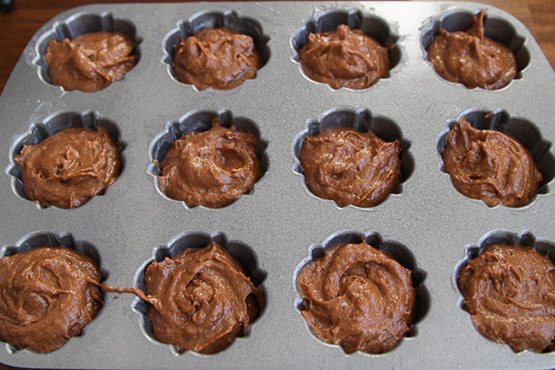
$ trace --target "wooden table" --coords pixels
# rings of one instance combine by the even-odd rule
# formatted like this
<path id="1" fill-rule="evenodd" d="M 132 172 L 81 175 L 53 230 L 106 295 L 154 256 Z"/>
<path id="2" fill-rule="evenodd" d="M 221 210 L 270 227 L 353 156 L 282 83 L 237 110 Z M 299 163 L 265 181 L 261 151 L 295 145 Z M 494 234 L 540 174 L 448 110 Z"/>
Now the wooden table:
<path id="1" fill-rule="evenodd" d="M 0 89 L 1 92 L 11 72 L 28 41 L 39 28 L 50 19 L 59 13 L 73 7 L 90 3 L 105 3 L 126 2 L 121 0 L 15 0 L 15 9 L 9 14 L 0 14 Z M 477 0 L 504 10 L 515 16 L 528 27 L 544 51 L 552 66 L 555 66 L 555 0 Z M 135 0 L 132 2 L 155 2 L 152 0 Z"/>

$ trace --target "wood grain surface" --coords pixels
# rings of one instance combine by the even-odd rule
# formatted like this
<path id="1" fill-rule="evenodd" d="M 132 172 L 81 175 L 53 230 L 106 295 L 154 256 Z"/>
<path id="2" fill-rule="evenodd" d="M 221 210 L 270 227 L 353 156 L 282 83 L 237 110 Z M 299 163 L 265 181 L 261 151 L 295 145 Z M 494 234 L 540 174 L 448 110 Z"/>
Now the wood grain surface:
<path id="1" fill-rule="evenodd" d="M 12 12 L 5 14 L 0 14 L 0 91 L 2 91 L 11 72 L 27 43 L 35 32 L 46 22 L 59 13 L 76 6 L 92 3 L 120 3 L 126 1 L 118 0 L 15 0 L 15 8 Z M 529 28 L 553 67 L 555 63 L 555 0 L 476 0 L 502 9 L 514 15 Z M 132 2 L 155 2 L 152 0 L 136 0 Z M 177 2 L 169 0 L 164 2 Z"/>

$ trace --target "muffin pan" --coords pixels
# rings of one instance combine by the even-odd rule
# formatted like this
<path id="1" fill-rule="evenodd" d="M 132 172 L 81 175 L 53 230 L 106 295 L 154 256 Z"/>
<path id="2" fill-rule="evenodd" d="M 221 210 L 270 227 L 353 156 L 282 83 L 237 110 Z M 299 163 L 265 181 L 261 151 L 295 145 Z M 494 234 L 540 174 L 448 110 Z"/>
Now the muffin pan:
<path id="1" fill-rule="evenodd" d="M 389 78 L 393 69 L 398 65 L 401 59 L 401 52 L 397 42 L 399 37 L 392 32 L 386 20 L 369 12 L 365 12 L 359 8 L 354 7 L 352 8 L 332 8 L 326 11 L 319 12 L 316 17 L 311 17 L 293 36 L 291 40 L 293 51 L 293 60 L 299 64 L 299 68 L 301 72 L 306 78 L 310 79 L 304 72 L 300 60 L 299 52 L 307 44 L 310 33 L 335 32 L 338 25 L 344 24 L 349 26 L 352 29 L 359 29 L 382 45 L 388 48 L 388 56 L 390 64 L 390 70 L 384 78 Z M 321 82 L 314 81 L 316 84 Z"/>
<path id="2" fill-rule="evenodd" d="M 149 337 L 140 302 L 131 295 L 106 294 L 102 312 L 88 325 L 81 337 L 72 339 L 62 348 L 49 354 L 36 354 L 26 350 L 0 350 L 0 363 L 22 367 L 61 368 L 350 368 L 478 367 L 523 368 L 551 368 L 555 362 L 555 353 L 512 352 L 510 347 L 488 341 L 473 328 L 469 314 L 460 308 L 458 291 L 453 281 L 461 263 L 482 235 L 533 235 L 539 240 L 555 243 L 553 224 L 555 197 L 551 194 L 555 135 L 553 98 L 555 94 L 554 73 L 529 31 L 514 16 L 478 3 L 418 2 L 303 3 L 271 2 L 263 3 L 224 3 L 91 5 L 66 11 L 44 25 L 28 44 L 0 98 L 0 119 L 4 131 L 0 138 L 4 175 L 0 177 L 0 222 L 2 254 L 15 251 L 37 232 L 62 238 L 68 232 L 91 245 L 98 253 L 108 284 L 121 287 L 140 286 L 141 274 L 148 260 L 182 246 L 180 240 L 200 235 L 207 240 L 225 237 L 250 247 L 239 253 L 260 272 L 267 300 L 263 314 L 251 326 L 248 335 L 216 355 L 173 354 L 169 346 L 157 344 Z M 424 297 L 419 305 L 414 330 L 393 350 L 382 355 L 344 354 L 340 348 L 323 343 L 312 335 L 298 310 L 295 283 L 296 270 L 310 253 L 308 248 L 336 235 L 345 235 L 348 231 L 359 238 L 371 237 L 402 244 L 418 272 Z M 160 195 L 152 175 L 157 143 L 170 124 L 199 111 L 245 117 L 255 127 L 266 146 L 266 170 L 252 193 L 221 209 L 191 208 Z M 401 191 L 374 208 L 338 207 L 332 202 L 312 196 L 296 172 L 295 150 L 299 134 L 330 112 L 345 111 L 355 115 L 364 110 L 395 124 L 384 126 L 386 135 L 401 134 L 409 155 Z M 12 160 L 20 142 L 43 138 L 40 128 L 62 117 L 88 117 L 88 113 L 108 121 L 124 147 L 125 166 L 118 180 L 101 196 L 76 209 L 40 208 L 24 198 Z M 521 208 L 491 207 L 459 194 L 441 168 L 440 145 L 447 126 L 465 112 L 508 112 L 507 127 L 513 126 L 538 153 L 533 153 L 549 176 L 533 203 Z M 326 15 L 330 22 L 342 22 L 346 13 L 367 19 L 379 19 L 380 29 L 396 46 L 398 60 L 388 76 L 366 90 L 333 89 L 305 78 L 295 59 L 296 34 Z M 206 16 L 211 20 L 194 27 L 209 27 L 227 19 L 250 19 L 266 48 L 266 63 L 254 79 L 228 91 L 198 90 L 173 80 L 168 62 L 168 41 L 175 36 L 177 24 L 191 23 Z M 441 79 L 426 60 L 424 47 L 440 23 L 464 28 L 469 16 L 483 8 L 488 10 L 487 34 L 515 47 L 521 68 L 520 77 L 499 91 L 469 90 Z M 96 93 L 66 92 L 49 84 L 47 68 L 41 60 L 47 38 L 121 27 L 140 41 L 140 62 L 121 80 Z M 59 128 L 72 123 L 58 121 Z"/>
<path id="3" fill-rule="evenodd" d="M 169 199 L 173 200 L 164 193 L 160 184 L 159 177 L 161 170 L 159 164 L 162 162 L 173 142 L 181 138 L 182 136 L 191 132 L 200 132 L 210 130 L 212 127 L 213 119 L 218 118 L 221 126 L 227 128 L 234 127 L 238 130 L 255 134 L 257 138 L 257 155 L 260 161 L 260 178 L 263 177 L 268 168 L 269 161 L 265 151 L 268 143 L 263 139 L 255 123 L 248 119 L 243 117 L 233 117 L 232 112 L 225 110 L 219 112 L 211 111 L 193 111 L 181 117 L 176 121 L 171 121 L 166 124 L 166 129 L 163 133 L 159 134 L 153 142 L 150 149 L 150 156 L 151 160 L 147 167 L 149 173 L 154 176 L 156 187 L 160 194 Z M 181 202 L 188 209 L 186 202 Z"/>
<path id="4" fill-rule="evenodd" d="M 489 12 L 484 22 L 485 36 L 490 38 L 506 46 L 515 54 L 517 63 L 518 73 L 515 80 L 521 79 L 523 70 L 527 67 L 530 62 L 530 54 L 525 44 L 525 38 L 518 33 L 512 23 L 506 19 L 498 17 Z M 421 45 L 426 61 L 427 57 L 426 50 L 441 27 L 450 32 L 461 31 L 467 31 L 472 25 L 475 13 L 473 11 L 457 9 L 443 14 L 424 28 L 421 34 Z M 429 65 L 433 67 L 431 62 L 427 61 Z"/>
<path id="5" fill-rule="evenodd" d="M 85 33 L 96 32 L 120 32 L 124 34 L 136 43 L 134 54 L 140 60 L 140 50 L 139 45 L 142 39 L 137 37 L 135 26 L 130 22 L 126 20 L 113 17 L 111 13 L 92 14 L 90 13 L 80 13 L 69 17 L 60 22 L 56 22 L 48 32 L 42 34 L 40 38 L 35 45 L 36 46 L 33 62 L 38 68 L 38 72 L 40 77 L 44 82 L 53 86 L 57 86 L 52 83 L 48 70 L 48 65 L 45 59 L 45 54 L 48 43 L 51 40 L 61 41 L 67 38 L 74 38 Z M 66 89 L 60 86 L 62 90 Z"/>
<path id="6" fill-rule="evenodd" d="M 321 244 L 315 244 L 309 248 L 309 256 L 304 259 L 296 268 L 294 277 L 296 281 L 301 270 L 306 266 L 324 256 L 326 250 L 340 244 L 360 244 L 364 242 L 385 253 L 407 269 L 411 271 L 412 285 L 415 290 L 416 296 L 413 312 L 412 325 L 411 329 L 404 338 L 411 338 L 417 335 L 418 331 L 417 324 L 426 314 L 429 308 L 430 298 L 425 286 L 426 273 L 417 266 L 414 256 L 406 246 L 394 240 L 384 240 L 379 233 L 369 231 L 364 234 L 356 232 L 343 231 L 330 236 Z M 295 287 L 297 295 L 295 303 L 299 310 L 304 309 L 305 302 L 300 296 L 297 285 Z"/>
<path id="7" fill-rule="evenodd" d="M 307 128 L 296 136 L 293 149 L 295 157 L 295 163 L 292 170 L 303 178 L 303 184 L 306 190 L 317 196 L 311 192 L 305 178 L 299 157 L 304 140 L 308 137 L 318 135 L 327 129 L 337 127 L 342 127 L 351 128 L 357 131 L 364 133 L 371 131 L 373 133 L 385 142 L 399 141 L 401 149 L 401 169 L 400 183 L 392 192 L 392 194 L 400 194 L 402 191 L 402 183 L 410 177 L 414 168 L 414 163 L 409 151 L 410 143 L 405 139 L 403 139 L 400 129 L 395 123 L 386 117 L 378 116 L 374 117 L 369 110 L 362 108 L 345 107 L 347 108 L 338 108 L 324 113 L 316 120 L 308 122 Z M 352 207 L 358 207 L 354 205 L 348 205 Z"/>
<path id="8" fill-rule="evenodd" d="M 488 130 L 499 131 L 523 144 L 525 148 L 529 151 L 542 176 L 542 180 L 539 186 L 535 197 L 530 200 L 529 205 L 537 196 L 549 193 L 549 184 L 553 180 L 555 173 L 555 158 L 550 150 L 551 144 L 543 138 L 537 126 L 528 120 L 513 116 L 503 110 L 490 111 L 470 110 L 460 114 L 456 119 L 450 120 L 447 126 L 443 131 L 438 141 L 437 149 L 440 157 L 447 143 L 449 132 L 463 117 L 475 128 L 479 130 Z M 444 164 L 441 159 L 440 170 L 449 175 L 444 169 Z M 474 201 L 483 201 L 478 199 Z"/>
<path id="9" fill-rule="evenodd" d="M 6 171 L 13 176 L 12 183 L 12 187 L 16 194 L 25 199 L 28 199 L 25 193 L 21 170 L 14 160 L 22 149 L 24 145 L 33 145 L 43 141 L 48 137 L 68 128 L 84 128 L 96 131 L 98 127 L 104 128 L 118 146 L 123 166 L 124 162 L 123 152 L 125 147 L 125 143 L 119 140 L 119 131 L 116 125 L 108 120 L 97 116 L 93 111 L 80 113 L 72 112 L 67 112 L 51 115 L 40 122 L 36 122 L 32 124 L 27 133 L 22 136 L 12 146 L 10 156 L 10 164 Z M 38 202 L 34 202 L 40 208 L 44 207 Z"/>
<path id="10" fill-rule="evenodd" d="M 203 248 L 212 243 L 217 243 L 223 246 L 228 253 L 241 265 L 246 276 L 250 278 L 254 286 L 264 289 L 263 282 L 266 276 L 265 272 L 257 267 L 257 261 L 254 251 L 248 246 L 240 241 L 230 240 L 228 242 L 226 235 L 219 233 L 208 234 L 200 232 L 192 232 L 178 235 L 166 244 L 156 247 L 153 251 L 152 255 L 141 267 L 135 278 L 135 286 L 145 292 L 144 276 L 146 269 L 151 262 L 161 262 L 166 258 L 172 258 L 184 251 L 188 249 L 198 249 Z M 153 342 L 166 347 L 171 350 L 174 355 L 180 355 L 175 346 L 165 344 L 158 342 L 152 333 L 152 325 L 147 316 L 148 304 L 135 296 L 132 307 L 135 312 L 140 315 L 141 319 L 143 333 Z M 235 339 L 247 338 L 252 326 L 264 313 L 265 304 L 265 295 L 263 300 L 259 302 L 259 314 L 256 320 L 251 324 L 245 336 Z"/>
<path id="11" fill-rule="evenodd" d="M 163 41 L 164 56 L 162 60 L 167 66 L 168 72 L 176 82 L 180 82 L 176 76 L 173 67 L 174 48 L 179 44 L 180 39 L 185 39 L 194 34 L 208 28 L 229 28 L 243 34 L 251 36 L 254 40 L 254 44 L 261 58 L 262 68 L 268 61 L 270 57 L 270 51 L 267 45 L 269 38 L 263 31 L 262 27 L 258 21 L 253 18 L 245 17 L 240 17 L 236 11 L 230 10 L 225 11 L 217 11 L 197 13 L 186 20 L 182 20 L 177 23 L 177 27 L 167 34 Z M 193 89 L 198 90 L 195 86 L 190 85 Z"/>

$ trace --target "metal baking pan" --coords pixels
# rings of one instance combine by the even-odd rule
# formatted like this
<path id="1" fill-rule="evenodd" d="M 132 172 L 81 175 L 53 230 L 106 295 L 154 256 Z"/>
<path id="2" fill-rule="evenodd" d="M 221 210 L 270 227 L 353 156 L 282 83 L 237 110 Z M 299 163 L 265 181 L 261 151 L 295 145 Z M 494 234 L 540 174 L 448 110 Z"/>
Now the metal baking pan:
<path id="1" fill-rule="evenodd" d="M 83 6 L 62 13 L 43 26 L 32 38 L 16 66 L 0 99 L 0 121 L 4 131 L 0 138 L 0 163 L 6 170 L 0 178 L 0 227 L 2 254 L 53 242 L 90 245 L 98 256 L 108 284 L 119 286 L 140 286 L 140 276 L 146 262 L 189 240 L 223 238 L 249 246 L 250 260 L 262 273 L 267 300 L 265 309 L 246 337 L 238 338 L 229 348 L 215 355 L 175 354 L 171 347 L 150 340 L 139 302 L 130 295 L 107 294 L 103 309 L 81 335 L 51 354 L 37 354 L 26 350 L 10 351 L 8 345 L 0 350 L 0 363 L 13 366 L 51 368 L 306 368 L 385 368 L 446 367 L 551 368 L 555 365 L 555 353 L 513 353 L 509 347 L 488 341 L 473 328 L 469 315 L 461 308 L 459 294 L 453 282 L 458 268 L 467 256 L 475 256 L 488 240 L 541 242 L 541 250 L 553 252 L 555 198 L 551 193 L 553 173 L 554 107 L 555 87 L 553 71 L 529 31 L 514 16 L 480 3 L 408 2 L 313 3 L 309 2 L 133 4 Z M 340 347 L 327 345 L 313 336 L 298 311 L 294 278 L 297 270 L 316 248 L 344 238 L 367 238 L 402 245 L 419 274 L 418 319 L 411 333 L 393 350 L 382 355 L 344 354 Z M 164 196 L 158 189 L 151 162 L 172 122 L 183 123 L 189 115 L 199 111 L 243 117 L 255 124 L 262 141 L 267 142 L 265 171 L 252 192 L 223 209 L 189 208 Z M 498 112 L 508 121 L 526 121 L 531 131 L 521 135 L 539 145 L 546 182 L 532 203 L 523 208 L 487 207 L 483 202 L 463 197 L 452 185 L 448 175 L 441 171 L 441 140 L 449 123 L 466 113 L 479 114 L 486 111 Z M 361 112 L 386 135 L 402 138 L 406 155 L 402 186 L 382 204 L 369 209 L 336 206 L 333 202 L 315 197 L 306 187 L 295 156 L 298 140 L 312 127 L 336 114 L 338 124 L 350 125 Z M 24 197 L 13 159 L 23 140 L 37 140 L 36 134 L 68 125 L 86 125 L 103 123 L 112 128 L 123 146 L 124 169 L 119 179 L 101 196 L 76 209 L 65 210 L 52 207 L 41 209 Z M 255 25 L 253 33 L 265 47 L 264 64 L 257 77 L 230 91 L 198 90 L 174 80 L 168 61 L 169 44 L 193 28 L 242 23 L 246 19 Z M 514 48 L 521 68 L 519 77 L 500 91 L 471 90 L 441 79 L 425 59 L 425 48 L 441 21 L 448 28 L 467 28 L 472 14 L 483 8 L 488 8 L 488 33 Z M 390 50 L 394 66 L 388 76 L 366 90 L 333 89 L 305 78 L 297 61 L 296 49 L 308 32 L 317 29 L 334 29 L 338 22 L 367 27 L 381 42 L 397 45 Z M 140 61 L 123 79 L 96 93 L 68 92 L 50 84 L 42 55 L 47 40 L 102 29 L 123 31 L 139 41 Z"/>

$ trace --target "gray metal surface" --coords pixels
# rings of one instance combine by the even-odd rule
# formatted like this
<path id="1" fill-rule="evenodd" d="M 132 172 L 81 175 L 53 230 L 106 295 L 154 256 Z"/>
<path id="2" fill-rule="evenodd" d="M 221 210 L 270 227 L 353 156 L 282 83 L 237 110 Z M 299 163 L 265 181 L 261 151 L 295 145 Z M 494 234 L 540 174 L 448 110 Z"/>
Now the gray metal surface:
<path id="1" fill-rule="evenodd" d="M 440 170 L 438 140 L 450 120 L 469 110 L 505 110 L 513 117 L 520 117 L 535 124 L 545 141 L 555 141 L 555 87 L 553 71 L 529 31 L 512 16 L 489 6 L 488 15 L 508 21 L 525 41 L 530 60 L 521 77 L 500 91 L 470 90 L 439 78 L 423 57 L 420 35 L 430 20 L 454 8 L 474 11 L 484 6 L 476 3 L 283 3 L 161 4 L 94 5 L 73 9 L 56 17 L 35 34 L 14 70 L 0 99 L 0 167 L 9 168 L 12 145 L 36 123 L 55 113 L 92 111 L 114 123 L 126 145 L 123 154 L 126 165 L 120 177 L 106 192 L 78 209 L 66 210 L 51 207 L 43 209 L 16 194 L 13 176 L 5 172 L 0 178 L 0 244 L 12 246 L 33 232 L 71 233 L 74 238 L 95 246 L 107 275 L 107 284 L 129 287 L 155 247 L 168 244 L 175 236 L 188 232 L 223 233 L 230 240 L 241 241 L 252 248 L 261 270 L 265 271 L 266 309 L 245 338 L 239 338 L 225 351 L 212 356 L 189 353 L 176 356 L 167 345 L 152 342 L 143 334 L 141 315 L 132 309 L 133 296 L 108 294 L 103 309 L 81 337 L 72 339 L 61 349 L 46 355 L 0 349 L 0 362 L 14 366 L 50 368 L 384 368 L 452 367 L 551 368 L 555 365 L 555 354 L 513 353 L 509 347 L 488 341 L 473 328 L 468 314 L 460 308 L 452 277 L 469 244 L 477 244 L 482 236 L 491 231 L 506 230 L 517 234 L 528 229 L 537 238 L 555 242 L 554 222 L 555 198 L 548 191 L 523 208 L 487 207 L 483 202 L 468 199 L 454 189 L 448 176 Z M 429 295 L 429 309 L 418 323 L 413 337 L 404 339 L 397 348 L 383 355 L 344 354 L 339 347 L 326 345 L 311 334 L 295 306 L 294 274 L 298 265 L 309 255 L 309 246 L 322 243 L 332 235 L 345 230 L 367 235 L 377 231 L 383 239 L 401 243 L 411 252 L 419 268 L 427 274 L 423 283 Z M 228 109 L 235 116 L 248 118 L 257 125 L 263 140 L 267 141 L 268 168 L 253 193 L 222 209 L 188 208 L 161 195 L 147 169 L 152 141 L 165 131 L 165 124 L 197 109 L 213 111 Z M 310 194 L 295 170 L 294 141 L 311 120 L 336 107 L 360 107 L 394 122 L 409 145 L 414 167 L 399 192 L 372 209 L 344 208 Z M 357 8 L 384 19 L 398 39 L 400 59 L 388 78 L 363 91 L 335 90 L 307 79 L 293 60 L 291 38 L 316 12 L 335 8 Z M 258 21 L 269 39 L 270 58 L 256 78 L 231 91 L 197 90 L 172 79 L 164 62 L 163 39 L 183 21 L 200 11 L 235 11 Z M 97 93 L 66 92 L 42 81 L 34 61 L 36 42 L 58 22 L 80 12 L 96 14 L 107 12 L 132 22 L 140 39 L 140 62 L 122 80 Z"/>

